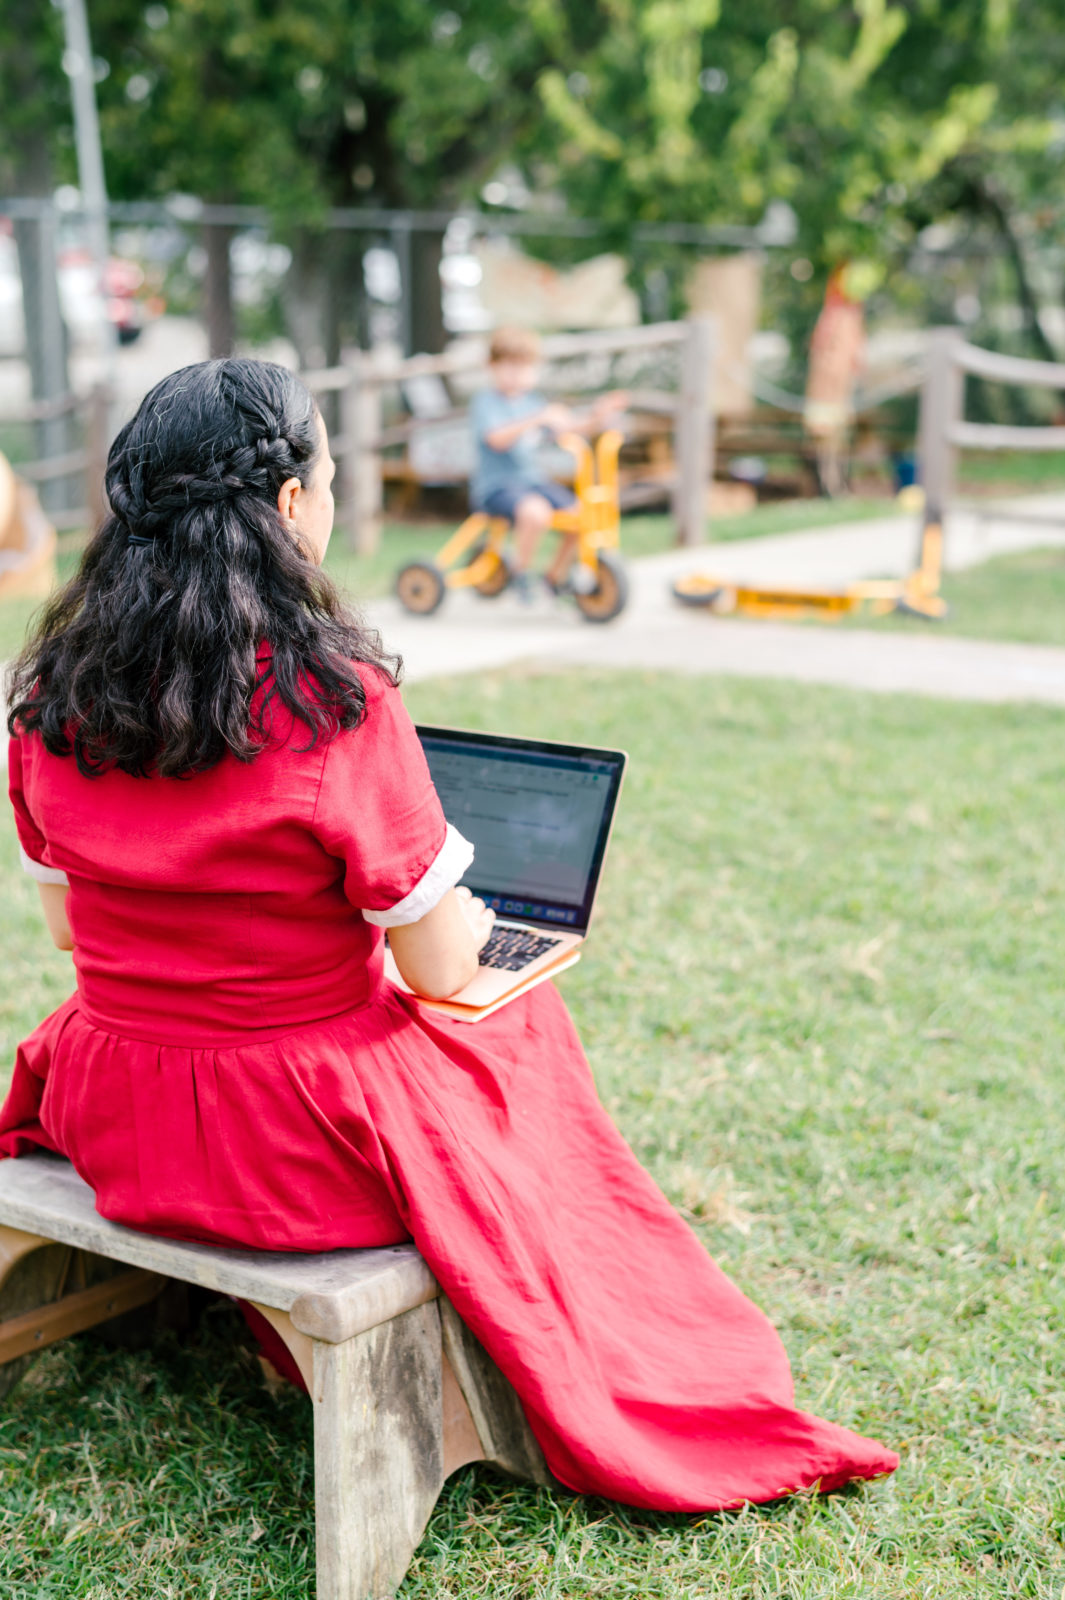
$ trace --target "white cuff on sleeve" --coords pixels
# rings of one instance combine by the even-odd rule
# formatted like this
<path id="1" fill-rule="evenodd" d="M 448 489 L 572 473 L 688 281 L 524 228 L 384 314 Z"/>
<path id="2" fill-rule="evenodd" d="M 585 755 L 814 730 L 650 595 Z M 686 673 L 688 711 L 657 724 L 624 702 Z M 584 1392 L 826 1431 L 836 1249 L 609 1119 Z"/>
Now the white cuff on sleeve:
<path id="1" fill-rule="evenodd" d="M 20 859 L 23 870 L 35 879 L 38 883 L 68 886 L 69 881 L 66 873 L 60 869 L 50 868 L 36 861 L 28 855 L 24 848 L 20 844 Z"/>
<path id="2" fill-rule="evenodd" d="M 446 892 L 457 884 L 473 861 L 474 848 L 455 828 L 448 824 L 444 843 L 435 859 L 412 890 L 394 906 L 386 910 L 362 910 L 364 919 L 375 926 L 387 929 L 416 922 L 439 904 Z"/>

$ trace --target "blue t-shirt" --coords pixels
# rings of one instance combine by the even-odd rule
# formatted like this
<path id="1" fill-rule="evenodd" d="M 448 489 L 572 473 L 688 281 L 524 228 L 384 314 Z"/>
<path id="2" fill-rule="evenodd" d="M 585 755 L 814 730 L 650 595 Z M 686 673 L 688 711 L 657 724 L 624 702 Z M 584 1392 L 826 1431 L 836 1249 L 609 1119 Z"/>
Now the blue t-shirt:
<path id="1" fill-rule="evenodd" d="M 486 443 L 486 435 L 501 427 L 530 416 L 543 409 L 546 402 L 542 395 L 530 392 L 508 397 L 494 388 L 485 388 L 474 396 L 469 410 L 475 449 L 475 462 L 470 484 L 470 500 L 474 507 L 481 507 L 489 494 L 501 488 L 533 487 L 545 477 L 537 457 L 544 430 L 531 428 L 521 435 L 507 451 L 494 450 Z"/>

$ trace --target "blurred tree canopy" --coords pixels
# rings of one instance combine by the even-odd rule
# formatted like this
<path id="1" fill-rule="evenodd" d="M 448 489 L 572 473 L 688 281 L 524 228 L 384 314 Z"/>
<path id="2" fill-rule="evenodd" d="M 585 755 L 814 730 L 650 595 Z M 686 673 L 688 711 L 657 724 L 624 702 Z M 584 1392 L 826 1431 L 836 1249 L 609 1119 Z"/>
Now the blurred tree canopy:
<path id="1" fill-rule="evenodd" d="M 300 7 L 287 0 L 92 0 L 91 17 L 109 184 L 117 198 L 157 197 L 183 190 L 207 200 L 265 204 L 309 277 L 328 271 L 318 230 L 329 206 L 448 207 L 475 199 L 493 172 L 517 170 L 535 197 L 605 223 L 611 242 L 622 245 L 633 222 L 755 223 L 772 202 L 786 201 L 797 217 L 796 251 L 814 266 L 813 289 L 840 260 L 860 261 L 868 284 L 906 257 L 921 229 L 946 218 L 997 237 L 1013 270 L 1032 338 L 1049 354 L 1039 305 L 1063 299 L 1062 286 L 1032 259 L 1033 232 L 1058 243 L 1065 233 L 1058 169 L 1065 144 L 1065 37 L 1058 0 L 673 0 L 322 0 Z M 56 14 L 45 5 L 8 0 L 1 23 L 0 169 L 17 186 L 12 150 L 36 147 L 64 177 L 73 178 Z"/>
<path id="2" fill-rule="evenodd" d="M 1065 220 L 1056 173 L 1065 144 L 1065 37 L 1056 0 L 857 0 L 847 7 L 825 0 L 601 0 L 597 35 L 588 42 L 586 21 L 571 24 L 568 0 L 539 0 L 538 11 L 551 14 L 555 50 L 567 63 L 542 73 L 537 84 L 551 131 L 538 131 L 542 182 L 564 193 L 572 210 L 615 219 L 757 222 L 772 201 L 786 200 L 797 216 L 796 254 L 810 259 L 820 283 L 834 264 L 860 260 L 871 288 L 888 266 L 903 261 L 923 227 L 949 217 L 987 225 L 1000 236 L 1017 273 L 1020 298 L 1033 314 L 1038 296 L 1024 253 L 1030 217 L 1060 237 Z M 1045 347 L 1046 339 L 1032 314 L 1032 334 Z"/>

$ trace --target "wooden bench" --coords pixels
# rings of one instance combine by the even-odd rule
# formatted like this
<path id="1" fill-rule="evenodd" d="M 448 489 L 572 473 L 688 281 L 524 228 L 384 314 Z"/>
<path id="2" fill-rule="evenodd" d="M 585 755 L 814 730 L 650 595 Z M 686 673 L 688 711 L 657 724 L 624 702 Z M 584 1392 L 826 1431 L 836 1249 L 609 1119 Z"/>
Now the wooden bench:
<path id="1" fill-rule="evenodd" d="M 250 1301 L 281 1336 L 303 1375 L 313 1402 L 318 1600 L 380 1600 L 400 1584 L 447 1475 L 468 1462 L 482 1459 L 511 1474 L 543 1483 L 553 1482 L 513 1390 L 451 1307 L 413 1244 L 311 1255 L 237 1251 L 156 1238 L 106 1221 L 95 1212 L 93 1193 L 65 1160 L 43 1153 L 0 1162 L 0 1397 L 44 1346 L 154 1301 L 173 1279 Z"/>

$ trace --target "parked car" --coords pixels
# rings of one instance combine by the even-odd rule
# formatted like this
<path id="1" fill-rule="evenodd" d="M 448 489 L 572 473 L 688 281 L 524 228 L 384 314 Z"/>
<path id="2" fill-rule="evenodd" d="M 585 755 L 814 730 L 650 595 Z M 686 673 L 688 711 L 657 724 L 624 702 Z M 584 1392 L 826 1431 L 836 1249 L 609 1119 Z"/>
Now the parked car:
<path id="1" fill-rule="evenodd" d="M 120 344 L 130 344 L 137 339 L 145 326 L 165 309 L 164 301 L 147 289 L 144 271 L 137 262 L 114 256 L 108 261 L 105 279 L 106 313 Z M 61 313 L 72 341 L 78 343 L 92 338 L 99 323 L 99 292 L 90 256 L 85 249 L 74 246 L 59 251 L 57 274 Z M 0 220 L 0 357 L 20 357 L 25 351 L 22 286 L 17 251 L 12 231 Z"/>

